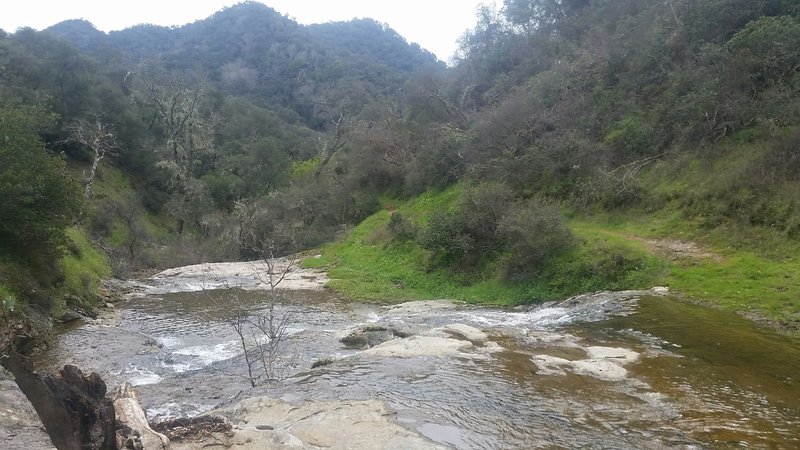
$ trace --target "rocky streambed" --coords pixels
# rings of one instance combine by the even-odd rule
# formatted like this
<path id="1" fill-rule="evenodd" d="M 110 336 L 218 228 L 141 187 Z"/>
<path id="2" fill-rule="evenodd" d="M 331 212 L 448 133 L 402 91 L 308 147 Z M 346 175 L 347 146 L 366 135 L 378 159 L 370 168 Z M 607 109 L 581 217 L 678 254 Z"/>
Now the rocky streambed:
<path id="1" fill-rule="evenodd" d="M 68 362 L 99 373 L 113 386 L 128 381 L 135 385 L 150 419 L 221 413 L 234 424 L 231 433 L 200 433 L 173 444 L 173 448 L 383 448 L 714 448 L 719 447 L 796 448 L 800 443 L 800 346 L 796 340 L 767 333 L 738 317 L 669 299 L 665 289 L 591 294 L 537 307 L 506 309 L 478 307 L 442 300 L 382 306 L 342 300 L 323 289 L 326 280 L 323 273 L 295 269 L 282 285 L 278 309 L 292 314 L 284 349 L 287 365 L 284 379 L 251 388 L 246 381 L 242 354 L 232 323 L 231 291 L 237 304 L 255 312 L 265 307 L 264 279 L 251 264 L 223 264 L 173 269 L 129 285 L 130 290 L 112 317 L 62 330 L 54 347 L 38 361 L 39 367 L 56 368 Z M 0 414 L 0 444 L 10 449 L 36 435 L 35 421 L 19 402 L 16 416 Z"/>

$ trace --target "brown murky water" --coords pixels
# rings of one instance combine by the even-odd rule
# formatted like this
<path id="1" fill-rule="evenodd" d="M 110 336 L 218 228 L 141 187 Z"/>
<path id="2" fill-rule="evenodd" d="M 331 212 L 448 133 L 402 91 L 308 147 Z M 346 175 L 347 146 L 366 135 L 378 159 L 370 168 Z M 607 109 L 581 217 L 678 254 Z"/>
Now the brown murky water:
<path id="1" fill-rule="evenodd" d="M 399 423 L 440 443 L 459 448 L 800 448 L 800 342 L 761 330 L 736 316 L 663 298 L 642 298 L 635 314 L 616 316 L 610 302 L 509 311 L 487 308 L 461 308 L 398 314 L 378 306 L 342 301 L 325 292 L 291 292 L 283 299 L 281 307 L 296 312 L 288 347 L 295 357 L 290 378 L 252 390 L 243 381 L 241 355 L 230 322 L 230 309 L 222 308 L 203 294 L 185 293 L 137 298 L 122 306 L 123 322 L 114 329 L 91 324 L 62 332 L 55 347 L 39 363 L 50 368 L 70 362 L 99 372 L 114 385 L 128 379 L 137 385 L 150 416 L 198 414 L 220 404 L 263 392 L 292 401 L 378 398 L 389 403 Z M 456 356 L 397 358 L 370 356 L 346 348 L 337 340 L 353 327 L 376 322 L 401 325 L 417 333 L 448 323 L 462 323 L 485 330 L 504 350 L 484 357 Z M 634 361 L 603 363 L 625 375 L 611 380 L 596 376 L 583 365 L 592 349 L 636 352 Z M 256 292 L 241 296 L 255 310 L 264 298 Z M 311 370 L 314 360 L 334 356 L 336 363 Z M 551 370 L 543 368 L 540 361 L 556 361 Z"/>

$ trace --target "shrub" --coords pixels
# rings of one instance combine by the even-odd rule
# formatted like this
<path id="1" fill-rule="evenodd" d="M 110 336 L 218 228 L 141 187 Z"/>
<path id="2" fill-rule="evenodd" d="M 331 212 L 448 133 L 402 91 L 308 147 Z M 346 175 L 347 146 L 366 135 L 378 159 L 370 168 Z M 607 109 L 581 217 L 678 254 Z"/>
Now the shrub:
<path id="1" fill-rule="evenodd" d="M 641 117 L 633 116 L 629 116 L 616 123 L 609 133 L 605 137 L 605 141 L 615 152 L 622 161 L 628 159 L 632 156 L 644 155 L 652 151 L 654 143 L 654 131 Z"/>
<path id="2" fill-rule="evenodd" d="M 463 218 L 461 214 L 437 211 L 431 217 L 426 227 L 419 235 L 418 242 L 425 249 L 431 252 L 430 259 L 431 265 L 453 266 L 462 261 L 471 253 L 474 247 L 473 239 L 464 230 Z"/>
<path id="3" fill-rule="evenodd" d="M 420 227 L 416 224 L 398 212 L 394 212 L 390 217 L 388 227 L 396 240 L 402 241 L 415 240 L 418 236 L 420 232 Z"/>
<path id="4" fill-rule="evenodd" d="M 531 274 L 540 270 L 544 264 L 571 247 L 575 245 L 575 239 L 566 225 L 563 217 L 556 207 L 536 201 L 530 201 L 525 203 L 521 203 L 500 220 L 498 232 L 505 243 L 507 251 L 504 267 L 506 275 L 512 278 Z"/>
<path id="5" fill-rule="evenodd" d="M 513 197 L 511 189 L 503 183 L 493 182 L 482 182 L 466 190 L 456 210 L 451 212 L 437 211 L 430 219 L 427 226 L 419 235 L 418 241 L 422 247 L 431 252 L 431 265 L 442 265 L 458 270 L 473 269 L 481 261 L 502 249 L 502 242 L 498 239 L 497 226 L 510 207 Z"/>

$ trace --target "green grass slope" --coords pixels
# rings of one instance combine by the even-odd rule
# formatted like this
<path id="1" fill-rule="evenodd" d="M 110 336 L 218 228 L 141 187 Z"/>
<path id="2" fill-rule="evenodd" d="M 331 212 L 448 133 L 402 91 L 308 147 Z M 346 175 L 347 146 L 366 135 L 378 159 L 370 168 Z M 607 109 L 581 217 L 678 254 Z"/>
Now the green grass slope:
<path id="1" fill-rule="evenodd" d="M 535 276 L 525 281 L 506 280 L 498 269 L 498 258 L 487 260 L 479 267 L 466 273 L 458 273 L 442 268 L 430 267 L 428 252 L 413 241 L 395 241 L 387 226 L 394 211 L 424 225 L 433 212 L 448 209 L 456 202 L 460 193 L 459 186 L 441 192 L 429 192 L 406 202 L 383 201 L 387 208 L 371 216 L 356 227 L 343 239 L 322 247 L 319 257 L 305 259 L 305 267 L 328 269 L 331 278 L 330 287 L 351 298 L 381 301 L 445 298 L 480 303 L 506 305 L 531 303 L 562 298 L 587 291 L 649 288 L 663 280 L 665 265 L 660 259 L 650 254 L 642 244 L 587 228 L 572 229 L 580 242 L 575 248 L 559 257 Z"/>
<path id="2" fill-rule="evenodd" d="M 609 211 L 570 211 L 567 223 L 580 244 L 525 281 L 510 281 L 500 275 L 498 258 L 490 259 L 477 269 L 468 273 L 457 273 L 429 265 L 429 253 L 413 241 L 396 241 L 388 227 L 390 216 L 396 211 L 423 226 L 433 212 L 447 210 L 457 203 L 462 190 L 457 186 L 441 192 L 429 192 L 408 201 L 383 200 L 385 208 L 355 227 L 342 239 L 321 248 L 319 257 L 305 259 L 304 266 L 329 269 L 332 288 L 351 298 L 381 301 L 445 298 L 489 304 L 509 305 L 539 302 L 597 290 L 644 289 L 657 285 L 666 285 L 683 298 L 738 312 L 752 318 L 763 319 L 788 331 L 800 330 L 800 244 L 787 229 L 756 223 L 744 223 L 724 217 L 727 199 L 738 194 L 742 180 L 728 176 L 709 179 L 706 162 L 696 159 L 676 159 L 659 165 L 641 175 L 642 202 L 631 207 Z M 731 149 L 734 167 L 747 168 L 740 159 L 748 147 L 737 144 Z M 795 201 L 773 192 L 772 209 L 781 210 L 780 204 Z M 698 206 L 698 198 L 706 202 Z M 729 186 L 735 179 L 737 187 Z"/>

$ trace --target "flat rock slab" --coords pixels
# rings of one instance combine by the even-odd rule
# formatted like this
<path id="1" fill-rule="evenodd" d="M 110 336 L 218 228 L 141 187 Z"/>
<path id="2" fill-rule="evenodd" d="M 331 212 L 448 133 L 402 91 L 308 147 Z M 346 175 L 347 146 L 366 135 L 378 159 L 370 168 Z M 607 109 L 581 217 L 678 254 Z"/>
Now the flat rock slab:
<path id="1" fill-rule="evenodd" d="M 473 359 L 486 359 L 488 354 L 503 350 L 498 344 L 488 340 L 487 334 L 476 328 L 463 324 L 456 323 L 430 329 L 420 334 L 404 338 L 395 339 L 382 343 L 360 353 L 360 355 L 403 358 L 408 358 L 430 356 L 438 357 L 447 356 L 454 356 Z"/>
<path id="2" fill-rule="evenodd" d="M 302 449 L 397 450 L 446 449 L 409 430 L 393 422 L 392 415 L 383 402 L 375 400 L 359 401 L 290 403 L 277 399 L 265 397 L 256 397 L 214 412 L 228 417 L 234 425 L 233 436 L 209 436 L 202 441 L 181 443 L 173 443 L 172 449 L 177 450 L 203 448 L 221 448 L 230 447 L 238 449 Z"/>
<path id="3" fill-rule="evenodd" d="M 586 358 L 573 360 L 547 355 L 535 355 L 530 359 L 537 367 L 537 372 L 542 375 L 565 375 L 569 373 L 588 376 L 607 381 L 622 381 L 628 377 L 628 371 L 624 366 L 639 359 L 639 354 L 631 350 L 613 347 L 591 346 L 582 348 L 586 354 Z"/>
<path id="4" fill-rule="evenodd" d="M 232 288 L 238 288 L 252 290 L 269 290 L 269 272 L 268 265 L 263 261 L 243 262 L 207 263 L 167 269 L 145 280 L 147 287 L 138 291 L 145 294 L 161 294 L 179 292 L 194 292 L 204 290 Z M 322 290 L 328 282 L 327 274 L 323 271 L 301 268 L 298 261 L 286 258 L 280 258 L 275 260 L 272 272 L 279 277 L 285 272 L 285 278 L 277 285 L 277 289 L 290 290 Z"/>

